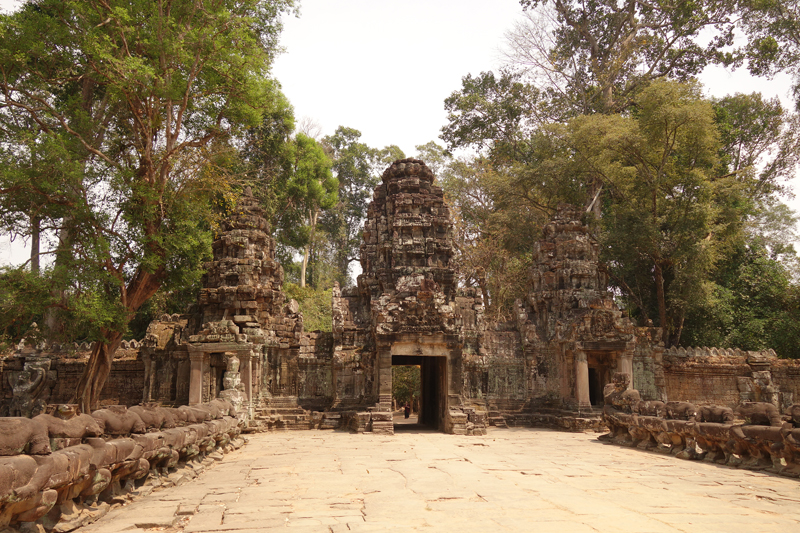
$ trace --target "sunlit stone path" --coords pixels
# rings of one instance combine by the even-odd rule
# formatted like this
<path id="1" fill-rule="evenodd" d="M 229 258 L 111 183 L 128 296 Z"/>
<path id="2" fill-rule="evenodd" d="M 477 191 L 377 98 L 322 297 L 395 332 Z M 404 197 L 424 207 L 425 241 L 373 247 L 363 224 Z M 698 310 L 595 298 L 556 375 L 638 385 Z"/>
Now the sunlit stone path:
<path id="1" fill-rule="evenodd" d="M 158 492 L 108 513 L 101 521 L 80 530 L 84 533 L 109 533 L 151 530 L 246 533 L 282 529 L 313 532 L 368 531 L 420 531 L 493 532 L 497 531 L 574 532 L 800 532 L 800 481 L 757 472 L 705 464 L 599 443 L 594 434 L 575 434 L 533 429 L 494 429 L 485 437 L 468 437 L 404 430 L 391 437 L 327 431 L 300 431 L 251 435 L 249 444 L 188 484 Z"/>

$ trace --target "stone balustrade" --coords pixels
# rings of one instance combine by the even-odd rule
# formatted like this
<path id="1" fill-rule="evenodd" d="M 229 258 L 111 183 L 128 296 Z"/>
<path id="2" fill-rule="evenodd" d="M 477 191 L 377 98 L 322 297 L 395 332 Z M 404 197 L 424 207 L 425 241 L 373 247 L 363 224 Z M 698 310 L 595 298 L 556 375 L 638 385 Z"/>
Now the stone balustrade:
<path id="1" fill-rule="evenodd" d="M 34 529 L 63 532 L 69 531 L 102 517 L 113 504 L 123 503 L 136 495 L 149 493 L 154 487 L 178 484 L 192 478 L 226 453 L 240 447 L 245 441 L 240 436 L 240 422 L 229 401 L 215 400 L 208 403 L 190 407 L 166 408 L 151 403 L 133 407 L 113 406 L 87 414 L 77 415 L 73 406 L 60 406 L 51 414 L 42 414 L 33 418 L 0 417 L 0 529 L 12 531 L 11 527 L 30 528 L 26 523 L 35 523 Z"/>
<path id="2" fill-rule="evenodd" d="M 746 357 L 750 356 L 766 358 L 773 358 L 777 357 L 776 353 L 771 349 L 752 352 L 744 351 L 737 348 L 693 347 L 682 347 L 678 346 L 665 349 L 663 353 L 664 357 L 691 358 L 735 357 Z"/>
<path id="3" fill-rule="evenodd" d="M 757 470 L 764 470 L 792 477 L 800 477 L 800 404 L 793 404 L 783 416 L 773 404 L 764 402 L 745 402 L 733 409 L 719 406 L 697 406 L 686 402 L 638 401 L 629 408 L 612 401 L 604 407 L 604 419 L 611 432 L 599 438 L 614 443 L 674 455 L 679 458 L 691 460 L 703 460 L 708 462 Z"/>

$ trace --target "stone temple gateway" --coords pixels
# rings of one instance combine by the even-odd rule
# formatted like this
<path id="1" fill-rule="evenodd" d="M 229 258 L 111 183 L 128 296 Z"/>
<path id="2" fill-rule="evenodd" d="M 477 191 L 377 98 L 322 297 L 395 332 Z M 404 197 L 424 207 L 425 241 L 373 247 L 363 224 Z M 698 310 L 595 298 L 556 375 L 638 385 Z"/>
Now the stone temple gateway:
<path id="1" fill-rule="evenodd" d="M 421 369 L 422 392 L 420 417 L 422 422 L 445 431 L 465 430 L 470 411 L 463 409 L 462 349 L 464 344 L 464 330 L 456 299 L 456 281 L 450 262 L 453 253 L 451 216 L 444 200 L 442 189 L 433 185 L 434 174 L 420 161 L 408 160 L 391 165 L 383 175 L 383 182 L 376 188 L 364 228 L 361 261 L 363 272 L 358 278 L 358 288 L 333 303 L 342 311 L 336 313 L 335 331 L 363 329 L 359 337 L 368 340 L 364 348 L 373 362 L 376 399 L 381 411 L 390 411 L 392 400 L 392 365 L 419 365 Z M 391 420 L 373 422 L 373 426 L 391 430 Z M 335 340 L 334 349 L 339 347 Z"/>
<path id="2" fill-rule="evenodd" d="M 332 290 L 333 332 L 306 332 L 298 304 L 283 293 L 283 270 L 275 260 L 275 242 L 257 201 L 246 190 L 232 216 L 219 229 L 197 304 L 187 315 L 166 315 L 151 324 L 143 342 L 124 343 L 114 362 L 102 404 L 133 404 L 158 401 L 165 405 L 199 404 L 220 397 L 230 400 L 251 429 L 348 428 L 355 431 L 392 433 L 392 366 L 419 365 L 422 381 L 420 422 L 447 433 L 482 435 L 488 425 L 552 426 L 571 429 L 600 428 L 604 388 L 618 371 L 630 375 L 643 400 L 679 400 L 732 407 L 743 401 L 768 401 L 783 411 L 800 394 L 800 363 L 777 359 L 772 351 L 746 352 L 708 348 L 663 348 L 659 328 L 638 327 L 615 304 L 598 261 L 598 248 L 576 208 L 562 205 L 534 245 L 527 297 L 517 302 L 513 321 L 495 323 L 484 318 L 484 301 L 474 288 L 459 289 L 451 260 L 454 254 L 450 211 L 430 169 L 421 160 L 403 159 L 390 165 L 374 193 L 363 231 L 360 274 L 355 287 Z M 5 414 L 30 416 L 41 405 L 67 403 L 85 361 L 64 355 L 63 347 L 25 347 L 3 363 L 1 387 Z"/>

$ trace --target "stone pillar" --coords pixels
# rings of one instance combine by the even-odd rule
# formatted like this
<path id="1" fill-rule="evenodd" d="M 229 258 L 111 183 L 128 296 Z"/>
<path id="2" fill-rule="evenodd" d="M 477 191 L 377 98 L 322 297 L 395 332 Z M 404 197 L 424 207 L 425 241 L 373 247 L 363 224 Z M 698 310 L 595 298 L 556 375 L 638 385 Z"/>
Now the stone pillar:
<path id="1" fill-rule="evenodd" d="M 197 405 L 202 403 L 203 366 L 204 352 L 200 351 L 192 351 L 189 356 L 191 363 L 189 397 L 189 405 Z"/>
<path id="2" fill-rule="evenodd" d="M 248 397 L 248 418 L 252 419 L 254 415 L 253 386 L 253 353 L 251 350 L 250 355 L 247 359 L 246 374 L 246 382 L 245 380 L 246 393 Z"/>
<path id="3" fill-rule="evenodd" d="M 377 352 L 378 372 L 379 385 L 378 386 L 378 399 L 380 406 L 383 410 L 391 411 L 392 391 L 392 359 L 391 346 L 386 345 L 382 346 L 379 345 Z"/>
<path id="4" fill-rule="evenodd" d="M 575 352 L 574 359 L 575 363 L 576 381 L 575 399 L 580 410 L 591 410 L 591 405 L 589 383 L 589 373 L 587 356 L 584 351 L 580 350 Z"/>
<path id="5" fill-rule="evenodd" d="M 142 403 L 146 403 L 152 401 L 154 375 L 153 374 L 153 362 L 148 349 L 144 348 L 140 350 L 140 355 L 144 364 L 144 382 Z"/>
<path id="6" fill-rule="evenodd" d="M 253 385 L 252 380 L 253 376 L 252 367 L 252 356 L 243 354 L 239 357 L 242 361 L 241 369 L 242 375 L 242 382 L 245 387 L 245 392 L 248 398 L 248 402 L 252 402 L 253 398 Z"/>
<path id="7" fill-rule="evenodd" d="M 633 355 L 632 351 L 625 351 L 627 352 L 620 353 L 618 357 L 617 372 L 625 373 L 629 375 L 630 379 L 630 384 L 629 389 L 635 389 L 636 387 L 634 382 L 633 371 Z"/>

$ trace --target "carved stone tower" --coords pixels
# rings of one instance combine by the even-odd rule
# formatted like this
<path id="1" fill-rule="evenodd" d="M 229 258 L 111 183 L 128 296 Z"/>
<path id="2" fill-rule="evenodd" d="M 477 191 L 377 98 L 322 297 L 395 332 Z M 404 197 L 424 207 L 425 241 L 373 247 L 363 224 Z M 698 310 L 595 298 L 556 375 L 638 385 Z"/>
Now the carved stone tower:
<path id="1" fill-rule="evenodd" d="M 285 297 L 282 291 L 283 269 L 275 259 L 275 242 L 269 233 L 269 226 L 263 215 L 263 210 L 247 187 L 232 215 L 223 221 L 218 235 L 212 244 L 214 257 L 206 266 L 207 270 L 199 298 L 202 319 L 199 327 L 189 327 L 197 333 L 190 335 L 188 348 L 191 361 L 191 383 L 189 395 L 190 405 L 215 398 L 224 388 L 223 380 L 230 357 L 238 357 L 241 368 L 241 380 L 250 405 L 259 396 L 269 395 L 269 381 L 267 353 L 272 349 L 276 360 L 281 349 L 285 352 L 282 358 L 287 369 L 292 359 L 290 351 L 299 345 L 295 331 L 296 322 L 302 327 L 302 320 L 297 311 L 297 304 L 285 305 Z"/>
<path id="2" fill-rule="evenodd" d="M 455 301 L 455 277 L 450 262 L 453 252 L 451 219 L 441 188 L 433 185 L 434 175 L 423 162 L 415 159 L 405 159 L 394 162 L 383 174 L 381 184 L 376 188 L 364 228 L 361 255 L 362 274 L 358 279 L 358 288 L 363 303 L 370 312 L 370 325 L 375 351 L 375 381 L 378 387 L 378 403 L 381 410 L 388 411 L 391 405 L 392 365 L 419 365 L 422 371 L 423 395 L 421 421 L 448 431 L 465 423 L 466 416 L 453 410 L 461 406 L 461 350 L 463 342 Z M 391 427 L 391 420 L 384 422 L 388 431 Z"/>
<path id="3" fill-rule="evenodd" d="M 531 291 L 527 300 L 540 345 L 536 351 L 540 354 L 552 354 L 562 362 L 558 366 L 561 398 L 573 398 L 573 407 L 588 409 L 602 400 L 602 384 L 609 383 L 613 372 L 625 372 L 632 376 L 632 361 L 636 342 L 634 323 L 617 307 L 612 295 L 607 289 L 607 277 L 599 268 L 599 244 L 590 236 L 587 226 L 581 221 L 582 212 L 573 206 L 561 205 L 553 219 L 543 228 L 543 239 L 534 244 L 533 258 L 534 264 L 530 272 Z"/>

